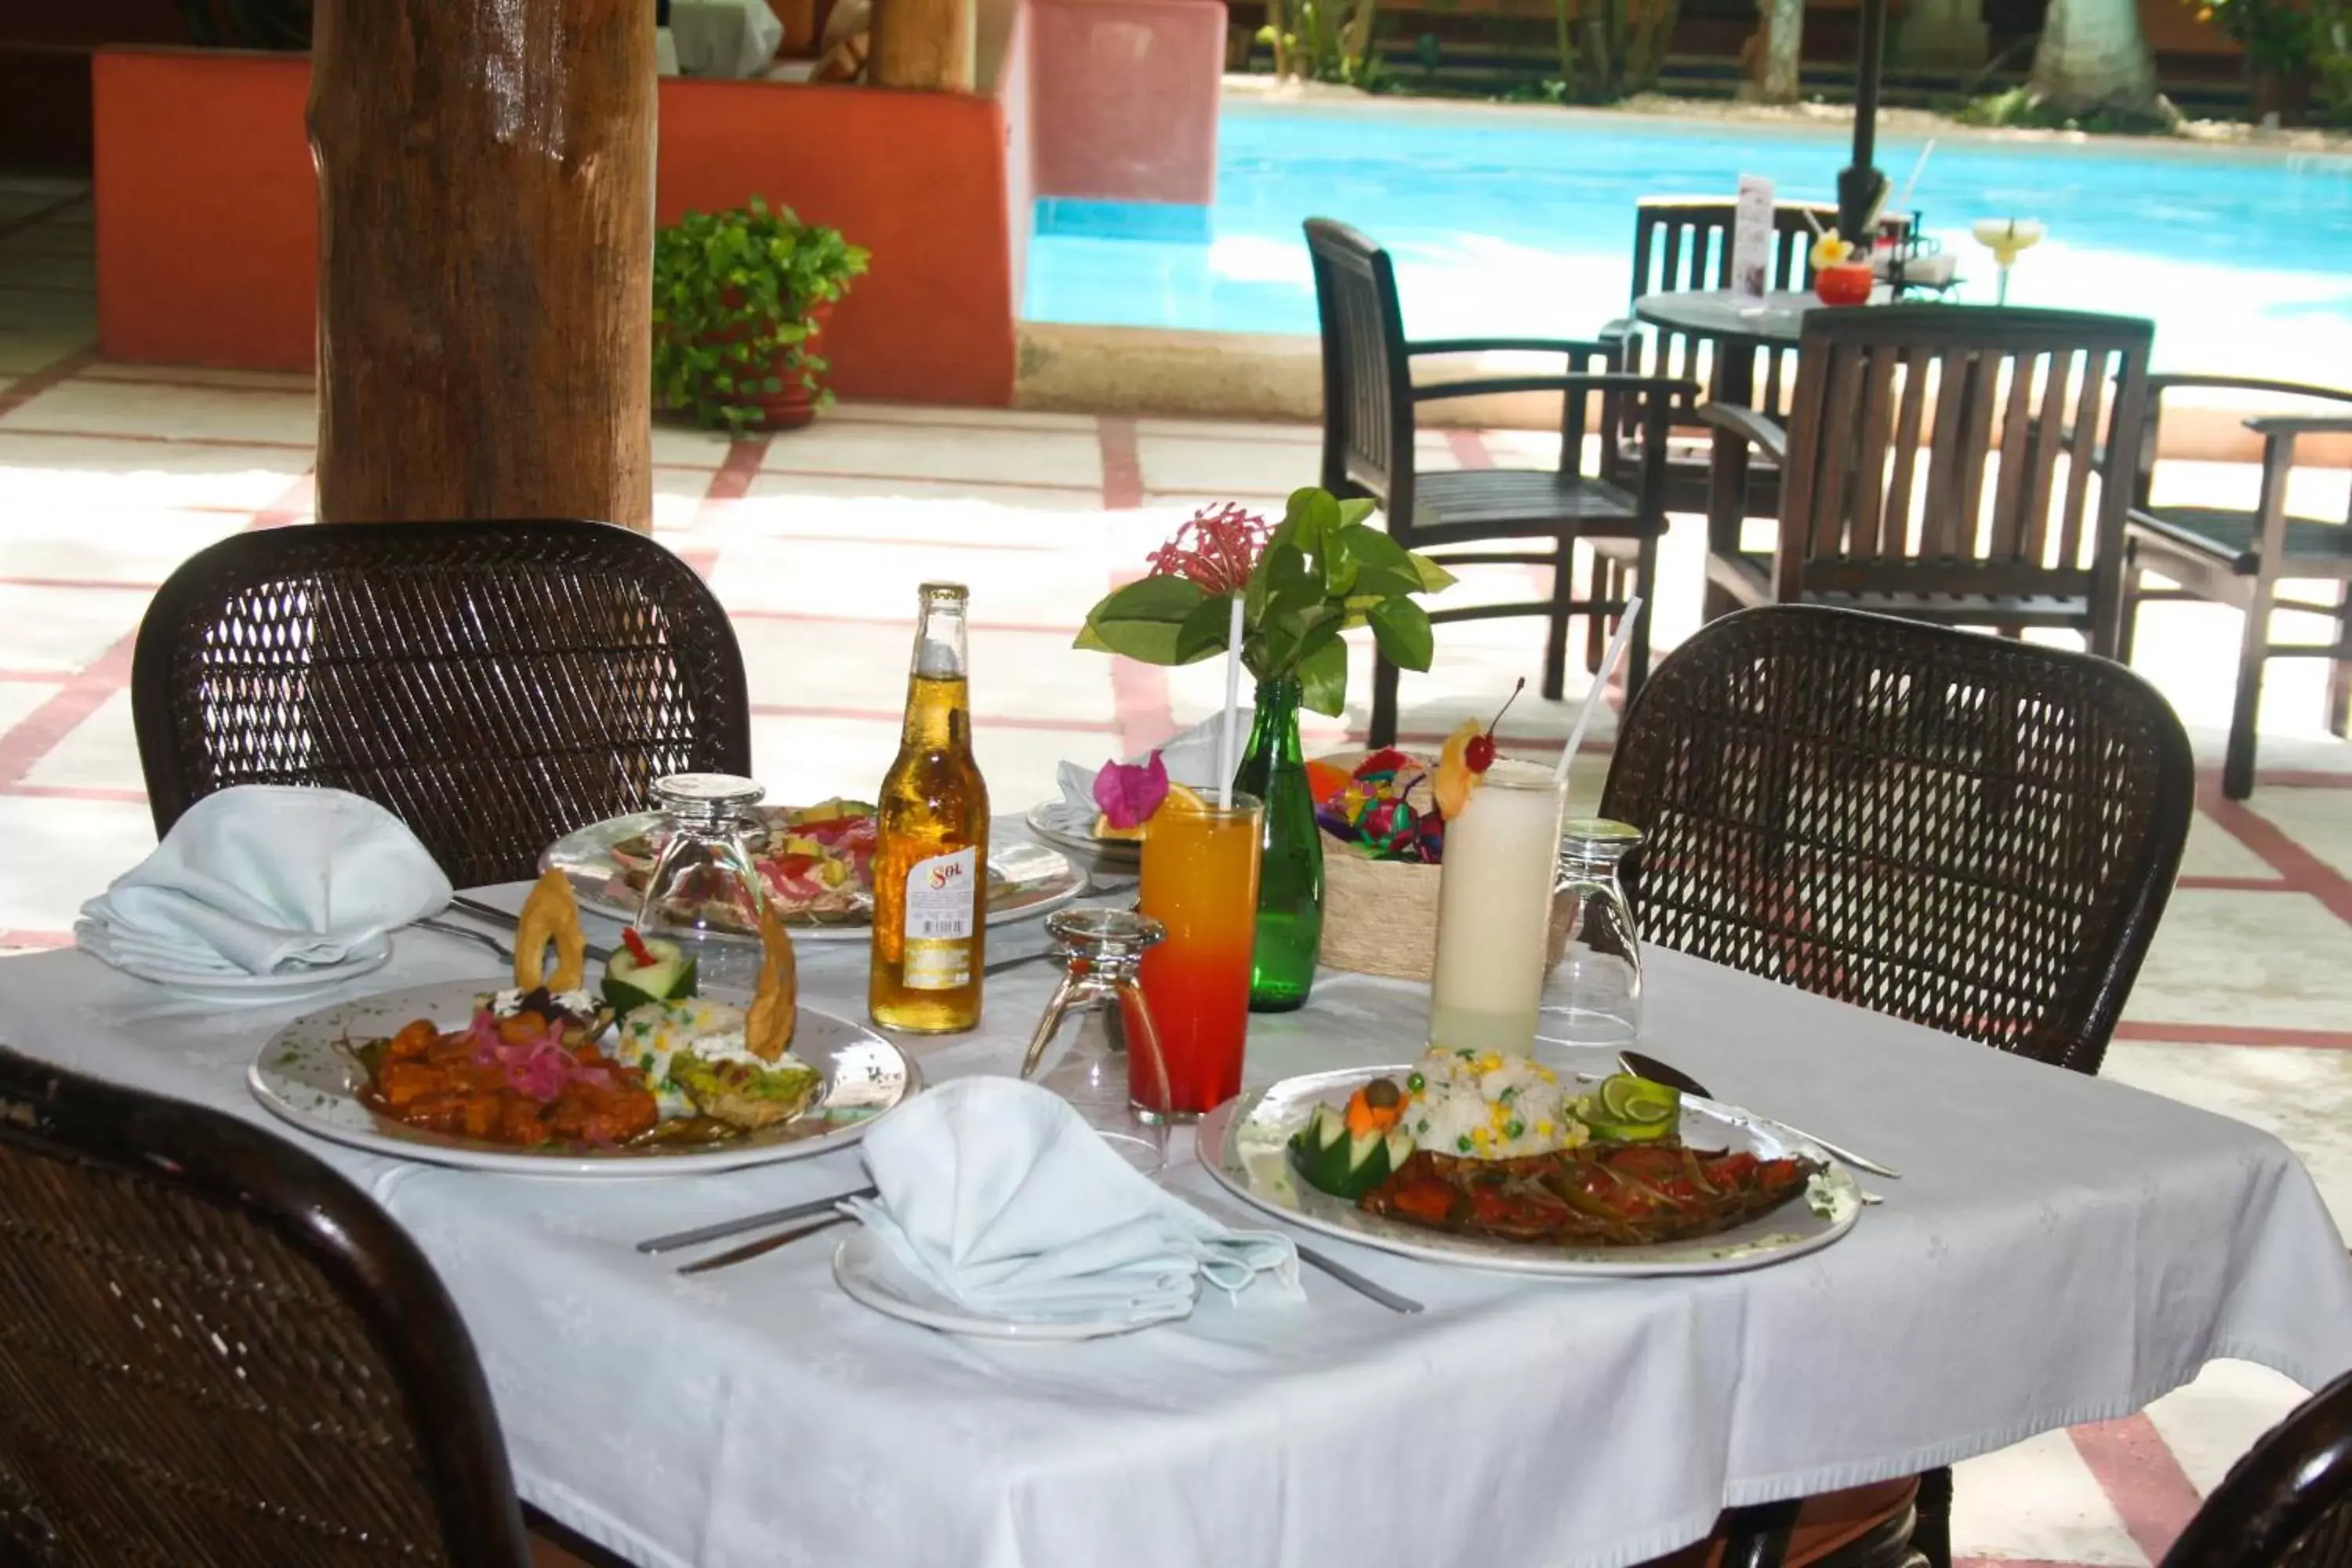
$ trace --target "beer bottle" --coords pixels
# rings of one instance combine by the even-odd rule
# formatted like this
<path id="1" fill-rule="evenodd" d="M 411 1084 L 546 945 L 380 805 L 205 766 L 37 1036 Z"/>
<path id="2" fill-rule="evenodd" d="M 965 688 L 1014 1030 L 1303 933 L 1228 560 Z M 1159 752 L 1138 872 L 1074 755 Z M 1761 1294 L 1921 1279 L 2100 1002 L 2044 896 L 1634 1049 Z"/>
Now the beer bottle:
<path id="1" fill-rule="evenodd" d="M 966 589 L 962 584 L 927 584 L 922 586 L 900 749 L 882 784 L 878 806 L 869 1008 L 877 1025 L 917 1033 L 948 1033 L 973 1028 L 981 1018 L 990 813 L 986 789 L 972 753 L 967 676 Z"/>

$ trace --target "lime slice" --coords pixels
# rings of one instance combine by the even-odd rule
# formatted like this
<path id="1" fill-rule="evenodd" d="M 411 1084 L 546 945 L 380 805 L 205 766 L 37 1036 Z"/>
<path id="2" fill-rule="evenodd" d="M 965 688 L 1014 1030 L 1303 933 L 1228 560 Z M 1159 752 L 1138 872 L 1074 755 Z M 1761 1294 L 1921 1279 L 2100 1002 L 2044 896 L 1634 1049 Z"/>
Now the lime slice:
<path id="1" fill-rule="evenodd" d="M 1617 1121 L 1595 1117 L 1588 1122 L 1588 1128 L 1593 1138 L 1602 1142 L 1633 1143 L 1661 1141 L 1669 1135 L 1673 1123 L 1666 1121 Z"/>
<path id="2" fill-rule="evenodd" d="M 1602 1080 L 1595 1093 L 1595 1104 L 1601 1119 L 1612 1122 L 1647 1123 L 1670 1121 L 1679 1111 L 1679 1093 L 1671 1088 L 1629 1074 L 1618 1074 Z"/>

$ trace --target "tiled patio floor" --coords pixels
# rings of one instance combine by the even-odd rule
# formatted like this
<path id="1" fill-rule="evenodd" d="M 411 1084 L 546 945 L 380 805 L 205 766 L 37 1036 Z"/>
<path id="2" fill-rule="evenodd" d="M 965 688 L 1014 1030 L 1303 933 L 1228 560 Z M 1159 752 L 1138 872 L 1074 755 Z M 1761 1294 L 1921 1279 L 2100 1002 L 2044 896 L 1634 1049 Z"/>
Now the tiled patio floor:
<path id="1" fill-rule="evenodd" d="M 977 747 L 998 806 L 1017 809 L 1048 793 L 1055 762 L 1136 752 L 1207 712 L 1219 696 L 1213 667 L 1166 673 L 1067 649 L 1084 609 L 1199 500 L 1232 498 L 1269 506 L 1316 472 L 1316 433 L 1301 427 L 902 407 L 843 407 L 809 432 L 736 443 L 669 428 L 656 434 L 656 533 L 704 572 L 734 616 L 751 672 L 757 768 L 776 800 L 869 793 L 894 751 L 915 584 L 942 575 L 972 584 Z M 72 189 L 0 184 L 0 831 L 19 848 L 0 882 L 0 951 L 64 944 L 76 905 L 152 845 L 125 689 L 133 635 L 148 595 L 186 554 L 235 531 L 308 521 L 314 408 L 307 379 L 100 363 L 96 358 L 89 207 Z M 2264 784 L 2250 804 L 2224 803 L 2209 777 L 2184 875 L 2106 1067 L 2107 1076 L 2271 1128 L 2307 1160 L 2341 1217 L 2352 1210 L 2352 751 L 2320 730 L 2322 668 L 2305 660 L 2273 667 L 2263 743 Z M 2284 1378 L 2227 1363 L 2137 1417 L 2047 1436 L 1960 1468 L 1958 1546 L 1985 1563 L 2137 1565 L 2154 1562 L 2206 1489 L 2298 1395 Z M 2217 761 L 2239 628 L 2231 612 L 2160 605 L 2144 614 L 2139 666 L 2182 710 L 2209 767 Z M 1408 733 L 1428 741 L 1538 665 L 1540 632 L 1525 622 L 1443 627 L 1438 669 L 1404 686 Z M 1668 647 L 1696 623 L 1696 520 L 1680 521 L 1666 547 L 1658 640 Z M 1461 433 L 1426 437 L 1422 460 L 1435 467 L 1543 459 L 1548 442 L 1522 433 Z M 1506 737 L 1557 743 L 1572 709 L 1521 700 Z M 2166 482 L 2214 494 L 2245 493 L 2247 472 L 2177 465 Z M 2343 512 L 2345 475 L 2312 476 L 2308 503 Z M 1465 581 L 1461 596 L 1526 588 L 1497 568 Z M 1354 724 L 1361 725 L 1369 653 L 1357 649 Z M 1579 773 L 1590 800 L 1606 761 L 1596 752 Z M 1336 749 L 1347 731 L 1330 722 L 1309 740 Z"/>

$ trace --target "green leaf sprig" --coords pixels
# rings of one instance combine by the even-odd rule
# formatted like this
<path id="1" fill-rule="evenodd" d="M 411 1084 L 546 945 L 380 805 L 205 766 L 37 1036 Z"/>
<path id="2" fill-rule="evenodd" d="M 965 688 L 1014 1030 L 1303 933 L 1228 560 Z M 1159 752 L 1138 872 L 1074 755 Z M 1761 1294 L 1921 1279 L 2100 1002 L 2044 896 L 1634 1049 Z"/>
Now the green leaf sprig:
<path id="1" fill-rule="evenodd" d="M 1163 666 L 1184 665 L 1225 653 L 1234 596 L 1239 592 L 1244 606 L 1243 663 L 1257 682 L 1297 678 L 1305 707 L 1329 716 L 1343 712 L 1348 672 L 1344 631 L 1369 626 L 1381 653 L 1402 669 L 1427 670 L 1434 652 L 1432 625 L 1417 596 L 1446 588 L 1455 580 L 1437 563 L 1402 546 L 1366 521 L 1375 508 L 1368 500 L 1341 500 L 1312 486 L 1295 491 L 1239 586 L 1224 565 L 1231 549 L 1179 552 L 1174 542 L 1157 555 L 1155 574 L 1114 590 L 1090 611 L 1074 646 Z M 1230 508 L 1203 510 L 1187 531 L 1253 520 Z"/>
<path id="2" fill-rule="evenodd" d="M 761 417 L 756 398 L 782 391 L 788 376 L 808 386 L 820 408 L 833 400 L 819 380 L 828 362 L 805 349 L 813 310 L 846 294 L 851 279 L 867 271 L 869 253 L 828 226 L 802 224 L 791 208 L 774 208 L 754 196 L 747 206 L 709 214 L 691 212 L 656 234 L 653 267 L 653 391 L 656 407 L 689 416 L 698 425 L 739 435 Z"/>

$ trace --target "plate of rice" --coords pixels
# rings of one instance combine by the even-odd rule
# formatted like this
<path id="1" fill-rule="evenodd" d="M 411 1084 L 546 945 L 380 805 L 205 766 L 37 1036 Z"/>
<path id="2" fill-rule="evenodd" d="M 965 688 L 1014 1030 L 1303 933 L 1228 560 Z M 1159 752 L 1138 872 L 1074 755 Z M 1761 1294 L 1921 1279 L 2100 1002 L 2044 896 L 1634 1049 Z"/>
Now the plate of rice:
<path id="1" fill-rule="evenodd" d="M 1741 1109 L 1687 1094 L 1680 1099 L 1679 1146 L 1771 1161 L 1803 1160 L 1823 1167 L 1786 1206 L 1712 1233 L 1676 1240 L 1590 1243 L 1458 1233 L 1388 1217 L 1307 1181 L 1302 1163 L 1321 1149 L 1326 1159 L 1368 1158 L 1381 1176 L 1421 1150 L 1462 1162 L 1520 1160 L 1582 1149 L 1594 1142 L 1587 1100 L 1556 1070 L 1521 1055 L 1433 1050 L 1415 1062 L 1301 1076 L 1244 1093 L 1207 1114 L 1198 1127 L 1200 1157 L 1213 1178 L 1243 1201 L 1292 1224 L 1408 1258 L 1489 1270 L 1558 1277 L 1695 1275 L 1737 1271 L 1793 1258 L 1832 1244 L 1852 1228 L 1863 1209 L 1861 1191 L 1844 1168 L 1796 1131 Z M 1367 1090 L 1383 1103 L 1368 1110 Z"/>

